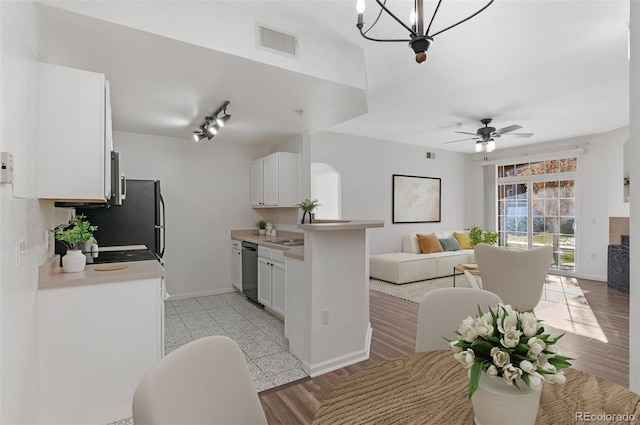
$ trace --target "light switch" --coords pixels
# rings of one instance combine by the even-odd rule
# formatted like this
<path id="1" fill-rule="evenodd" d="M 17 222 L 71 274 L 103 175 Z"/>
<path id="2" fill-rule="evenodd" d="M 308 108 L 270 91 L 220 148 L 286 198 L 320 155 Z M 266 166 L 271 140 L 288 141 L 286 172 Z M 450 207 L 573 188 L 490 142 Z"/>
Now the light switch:
<path id="1" fill-rule="evenodd" d="M 17 250 L 17 268 L 19 268 L 23 266 L 25 261 L 26 251 L 26 242 L 27 241 L 24 240 L 17 242 L 16 246 Z"/>
<path id="2" fill-rule="evenodd" d="M 0 183 L 13 183 L 13 155 L 8 152 L 0 152 Z"/>

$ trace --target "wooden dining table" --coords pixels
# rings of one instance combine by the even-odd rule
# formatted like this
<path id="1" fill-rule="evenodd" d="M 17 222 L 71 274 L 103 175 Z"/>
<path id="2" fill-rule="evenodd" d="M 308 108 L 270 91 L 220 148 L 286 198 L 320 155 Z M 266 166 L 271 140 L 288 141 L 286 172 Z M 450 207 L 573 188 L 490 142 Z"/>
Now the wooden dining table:
<path id="1" fill-rule="evenodd" d="M 400 424 L 475 424 L 472 403 L 468 398 L 468 371 L 454 359 L 452 352 L 447 350 L 416 353 L 387 360 L 356 373 L 338 385 L 322 403 L 313 421 L 313 425 Z M 617 384 L 578 370 L 570 368 L 565 370 L 566 384 L 543 384 L 536 424 L 562 425 L 586 422 L 619 424 L 640 422 L 640 396 Z M 517 425 L 517 412 L 515 412 L 513 425 Z M 624 421 L 633 415 L 635 422 Z"/>

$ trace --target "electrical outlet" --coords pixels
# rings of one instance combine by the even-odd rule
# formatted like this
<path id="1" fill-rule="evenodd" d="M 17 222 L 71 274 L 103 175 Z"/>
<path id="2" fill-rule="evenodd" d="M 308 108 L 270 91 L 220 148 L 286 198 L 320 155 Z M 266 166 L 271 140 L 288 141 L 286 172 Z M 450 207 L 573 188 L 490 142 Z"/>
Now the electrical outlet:
<path id="1" fill-rule="evenodd" d="M 325 309 L 321 311 L 321 325 L 325 325 L 329 324 L 329 310 L 327 309 Z"/>

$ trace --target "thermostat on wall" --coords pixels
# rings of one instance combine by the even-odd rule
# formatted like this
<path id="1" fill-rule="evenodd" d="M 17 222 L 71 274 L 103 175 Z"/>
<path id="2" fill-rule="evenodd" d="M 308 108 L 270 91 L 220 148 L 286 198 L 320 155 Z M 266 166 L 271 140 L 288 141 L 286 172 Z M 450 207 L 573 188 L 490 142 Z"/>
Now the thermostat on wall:
<path id="1" fill-rule="evenodd" d="M 5 152 L 0 152 L 0 161 L 1 165 L 0 174 L 0 183 L 13 183 L 13 157 L 11 153 Z"/>

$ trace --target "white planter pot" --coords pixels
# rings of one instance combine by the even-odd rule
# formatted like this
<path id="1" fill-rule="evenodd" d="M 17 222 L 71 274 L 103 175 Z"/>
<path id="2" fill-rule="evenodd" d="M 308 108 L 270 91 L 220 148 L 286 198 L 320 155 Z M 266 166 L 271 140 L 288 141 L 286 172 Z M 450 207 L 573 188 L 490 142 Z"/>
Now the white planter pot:
<path id="1" fill-rule="evenodd" d="M 81 250 L 68 250 L 66 254 L 62 258 L 62 263 L 64 272 L 71 273 L 76 272 L 80 272 L 84 271 L 86 264 L 86 257 Z"/>
<path id="2" fill-rule="evenodd" d="M 502 377 L 491 378 L 482 372 L 479 385 L 472 398 L 474 413 L 474 420 L 476 425 L 512 425 L 516 423 L 520 425 L 535 425 L 541 392 L 528 387 L 522 380 L 518 380 L 518 388 L 505 382 Z"/>

